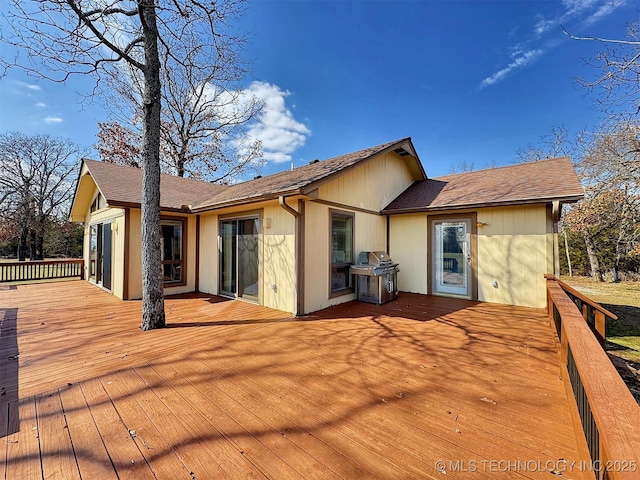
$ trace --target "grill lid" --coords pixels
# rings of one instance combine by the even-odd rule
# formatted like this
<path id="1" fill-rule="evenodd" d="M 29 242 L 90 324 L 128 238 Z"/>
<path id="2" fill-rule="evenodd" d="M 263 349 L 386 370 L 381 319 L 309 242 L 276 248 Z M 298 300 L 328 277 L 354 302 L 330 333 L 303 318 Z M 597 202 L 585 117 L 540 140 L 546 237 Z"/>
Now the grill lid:
<path id="1" fill-rule="evenodd" d="M 380 251 L 364 251 L 359 253 L 358 264 L 350 266 L 350 270 L 352 274 L 362 275 L 377 276 L 389 273 L 399 272 L 398 264 L 393 262 L 386 252 Z"/>
<path id="2" fill-rule="evenodd" d="M 383 251 L 364 251 L 359 253 L 358 262 L 359 265 L 382 266 L 392 265 L 393 262 L 387 253 Z"/>

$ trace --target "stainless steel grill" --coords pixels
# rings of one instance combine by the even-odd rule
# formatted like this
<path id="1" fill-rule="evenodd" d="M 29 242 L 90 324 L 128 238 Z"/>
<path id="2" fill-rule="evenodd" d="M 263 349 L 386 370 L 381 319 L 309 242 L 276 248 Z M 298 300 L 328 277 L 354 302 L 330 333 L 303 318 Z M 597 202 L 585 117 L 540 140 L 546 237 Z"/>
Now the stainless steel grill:
<path id="1" fill-rule="evenodd" d="M 358 300 L 372 303 L 381 304 L 387 302 L 396 298 L 398 294 L 397 285 L 397 274 L 399 267 L 397 263 L 394 263 L 386 252 L 378 251 L 364 251 L 359 253 L 358 264 L 350 266 L 350 273 L 357 276 L 357 292 Z"/>

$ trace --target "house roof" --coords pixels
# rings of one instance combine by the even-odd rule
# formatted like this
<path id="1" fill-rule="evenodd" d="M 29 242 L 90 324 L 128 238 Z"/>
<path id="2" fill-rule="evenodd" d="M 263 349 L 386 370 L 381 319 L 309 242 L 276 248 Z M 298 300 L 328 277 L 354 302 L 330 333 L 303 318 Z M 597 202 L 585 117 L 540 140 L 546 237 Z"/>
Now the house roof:
<path id="1" fill-rule="evenodd" d="M 236 204 L 253 202 L 265 199 L 270 199 L 283 195 L 306 194 L 315 189 L 320 185 L 343 173 L 348 169 L 381 154 L 393 151 L 404 157 L 409 155 L 414 159 L 409 166 L 417 180 L 426 178 L 426 174 L 418 158 L 410 138 L 405 138 L 321 161 L 315 160 L 304 166 L 230 186 L 226 189 L 221 191 L 194 207 L 194 212 Z"/>
<path id="2" fill-rule="evenodd" d="M 554 159 L 545 160 L 440 177 L 421 181 L 414 184 L 393 201 L 383 210 L 385 214 L 457 209 L 473 207 L 508 205 L 534 203 L 548 203 L 553 201 L 572 202 L 580 200 L 584 193 L 578 177 L 568 156 Z"/>
<path id="3" fill-rule="evenodd" d="M 84 159 L 83 161 L 109 206 L 140 206 L 141 202 L 142 180 L 142 170 L 140 169 L 99 161 Z M 162 210 L 182 210 L 184 205 L 195 205 L 230 187 L 193 179 L 161 174 L 161 197 L 160 201 Z"/>

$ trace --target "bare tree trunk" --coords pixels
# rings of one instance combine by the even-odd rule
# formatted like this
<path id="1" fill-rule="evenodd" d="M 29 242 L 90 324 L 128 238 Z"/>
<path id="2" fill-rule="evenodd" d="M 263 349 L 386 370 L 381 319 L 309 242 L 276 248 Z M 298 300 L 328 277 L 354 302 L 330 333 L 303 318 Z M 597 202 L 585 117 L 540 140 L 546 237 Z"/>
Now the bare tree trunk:
<path id="1" fill-rule="evenodd" d="M 142 224 L 142 268 L 143 294 L 142 331 L 165 327 L 164 298 L 162 276 L 160 229 L 160 123 L 161 101 L 160 66 L 158 51 L 158 34 L 154 0 L 141 0 L 141 18 L 144 34 L 144 45 L 146 64 L 144 71 L 145 81 L 145 89 L 143 101 L 144 122 L 143 147 Z"/>
<path id="2" fill-rule="evenodd" d="M 569 251 L 568 241 L 568 237 L 566 231 L 566 229 L 563 229 L 563 232 L 565 244 L 565 252 L 568 265 L 568 273 L 571 278 L 572 276 L 572 266 Z"/>
<path id="3" fill-rule="evenodd" d="M 18 251 L 18 259 L 21 263 L 22 262 L 26 261 L 27 241 L 27 232 L 23 227 L 21 231 L 19 242 Z"/>
<path id="4" fill-rule="evenodd" d="M 603 279 L 599 261 L 597 257 L 595 244 L 592 239 L 588 234 L 584 233 L 583 236 L 585 241 L 587 253 L 589 260 L 591 268 L 591 272 L 593 279 L 599 282 L 603 281 Z"/>
<path id="5" fill-rule="evenodd" d="M 37 260 L 36 239 L 36 234 L 35 230 L 31 228 L 29 231 L 30 254 L 30 261 Z"/>

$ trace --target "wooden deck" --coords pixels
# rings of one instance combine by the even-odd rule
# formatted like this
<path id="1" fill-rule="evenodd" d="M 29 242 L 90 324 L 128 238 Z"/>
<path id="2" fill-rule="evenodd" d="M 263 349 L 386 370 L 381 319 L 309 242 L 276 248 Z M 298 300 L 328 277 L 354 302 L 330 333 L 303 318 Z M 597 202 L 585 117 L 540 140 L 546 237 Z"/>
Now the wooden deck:
<path id="1" fill-rule="evenodd" d="M 176 296 L 166 300 L 168 328 L 149 332 L 139 331 L 140 302 L 122 302 L 84 281 L 0 288 L 0 479 L 93 479 L 342 478 L 346 479 L 461 478 L 582 478 L 580 447 L 572 427 L 570 406 L 559 371 L 557 345 L 545 315 L 541 311 L 407 294 L 381 307 L 354 302 L 294 320 L 282 312 L 205 295 Z"/>

